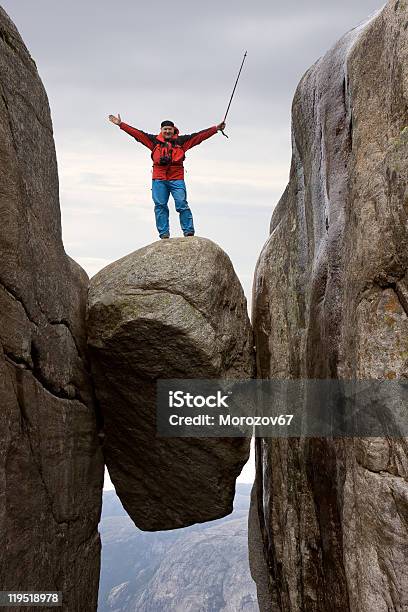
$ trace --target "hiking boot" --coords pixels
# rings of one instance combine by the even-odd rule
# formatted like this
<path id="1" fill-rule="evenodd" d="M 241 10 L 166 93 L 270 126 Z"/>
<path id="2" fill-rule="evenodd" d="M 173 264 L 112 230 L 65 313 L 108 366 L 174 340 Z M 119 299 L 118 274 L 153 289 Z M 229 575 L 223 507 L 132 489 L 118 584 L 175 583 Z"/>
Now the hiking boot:
<path id="1" fill-rule="evenodd" d="M 194 236 L 194 233 L 190 232 L 188 233 L 187 233 L 183 236 L 188 237 Z"/>
<path id="2" fill-rule="evenodd" d="M 169 239 L 169 234 L 164 234 L 160 236 L 160 239 Z"/>

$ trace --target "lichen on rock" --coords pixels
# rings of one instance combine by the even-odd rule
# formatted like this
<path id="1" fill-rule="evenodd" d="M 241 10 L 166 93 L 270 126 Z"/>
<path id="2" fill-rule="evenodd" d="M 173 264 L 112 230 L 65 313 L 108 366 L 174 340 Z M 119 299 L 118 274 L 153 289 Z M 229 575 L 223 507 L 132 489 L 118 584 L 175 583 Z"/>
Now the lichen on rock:
<path id="1" fill-rule="evenodd" d="M 103 466 L 86 343 L 85 319 L 88 278 L 83 269 L 66 255 L 62 244 L 56 156 L 47 96 L 33 61 L 16 28 L 5 12 L 0 8 L 0 403 L 0 589 L 15 591 L 63 591 L 63 610 L 96 610 L 100 560 L 100 538 L 97 530 L 102 502 Z"/>
<path id="2" fill-rule="evenodd" d="M 364 23 L 347 33 L 305 73 L 296 91 L 292 109 L 292 162 L 289 183 L 273 214 L 270 235 L 258 261 L 254 284 L 254 327 L 258 378 L 296 378 L 391 379 L 408 377 L 408 212 L 407 205 L 408 161 L 405 135 L 408 117 L 408 43 L 406 33 L 407 13 L 402 2 L 393 0 Z M 258 583 L 261 610 L 328 612 L 402 610 L 408 607 L 407 525 L 408 501 L 407 441 L 403 439 L 257 439 L 257 478 L 252 509 L 250 547 L 254 577 Z"/>

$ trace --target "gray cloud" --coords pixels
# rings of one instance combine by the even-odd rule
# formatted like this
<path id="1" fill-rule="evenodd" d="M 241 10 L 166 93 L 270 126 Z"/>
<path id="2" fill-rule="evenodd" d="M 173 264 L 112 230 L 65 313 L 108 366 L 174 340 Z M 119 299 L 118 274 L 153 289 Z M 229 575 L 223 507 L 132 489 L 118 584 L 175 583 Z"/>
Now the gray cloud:
<path id="1" fill-rule="evenodd" d="M 53 86 L 63 87 L 64 91 L 77 87 L 100 93 L 135 89 L 142 95 L 151 96 L 162 90 L 164 96 L 204 95 L 208 92 L 224 101 L 231 88 L 244 48 L 249 51 L 244 86 L 256 96 L 279 95 L 289 87 L 293 91 L 297 81 L 307 68 L 340 36 L 381 5 L 378 0 L 332 1 L 313 0 L 303 4 L 293 0 L 285 3 L 260 1 L 253 3 L 241 0 L 219 4 L 214 0 L 201 3 L 182 0 L 171 4 L 158 0 L 152 3 L 119 2 L 115 10 L 107 0 L 55 4 L 52 0 L 39 0 L 33 4 L 30 0 L 5 0 L 3 4 L 17 24 L 45 80 L 52 79 Z"/>
<path id="2" fill-rule="evenodd" d="M 235 259 L 238 273 L 248 276 L 267 235 L 270 214 L 285 186 L 290 162 L 290 110 L 293 94 L 302 75 L 338 38 L 383 5 L 377 0 L 318 0 L 281 2 L 236 0 L 232 2 L 178 0 L 170 4 L 161 0 L 142 3 L 126 0 L 114 4 L 106 0 L 60 3 L 50 0 L 3 0 L 3 6 L 14 21 L 36 62 L 50 99 L 61 179 L 61 196 L 64 236 L 67 244 L 78 245 L 76 227 L 90 223 L 86 212 L 101 206 L 102 189 L 108 175 L 116 185 L 121 183 L 129 188 L 128 202 L 139 201 L 150 207 L 149 172 L 150 162 L 146 151 L 107 122 L 107 114 L 120 112 L 126 121 L 148 131 L 155 131 L 161 119 L 171 117 L 187 132 L 206 127 L 222 119 L 244 50 L 248 49 L 248 57 L 231 111 L 228 124 L 229 142 L 218 135 L 189 154 L 187 180 L 200 203 L 198 213 L 203 233 L 217 240 L 226 250 L 236 249 L 220 224 L 233 224 L 235 236 L 241 236 L 239 224 L 245 225 L 246 247 Z M 121 240 L 109 239 L 109 226 L 129 225 L 129 218 L 121 217 L 112 202 L 120 197 L 114 186 L 104 192 L 103 218 L 86 230 L 79 256 L 102 261 L 127 252 L 155 237 L 153 220 L 140 225 Z M 233 177 L 219 184 L 214 181 L 230 171 L 233 163 L 237 180 L 251 168 L 251 177 L 246 188 L 232 188 Z M 204 192 L 196 174 L 212 159 L 218 161 L 207 178 L 214 183 L 213 188 Z M 135 178 L 140 176 L 141 186 L 131 185 L 132 166 Z M 274 178 L 282 164 L 288 171 Z M 74 178 L 80 175 L 89 178 L 81 184 Z M 82 202 L 72 213 L 71 202 Z M 259 175 L 252 169 L 259 162 Z M 242 218 L 247 200 L 247 218 Z M 237 212 L 231 220 L 234 201 Z"/>
<path id="3" fill-rule="evenodd" d="M 63 3 L 56 3 L 51 0 L 4 0 L 3 5 L 17 25 L 38 66 L 50 99 L 58 149 L 63 145 L 62 138 L 80 137 L 86 125 L 86 137 L 101 142 L 105 139 L 107 114 L 120 112 L 126 121 L 148 131 L 155 131 L 162 118 L 171 117 L 187 132 L 202 129 L 222 119 L 244 50 L 248 49 L 248 58 L 229 117 L 230 127 L 237 133 L 244 128 L 251 128 L 255 147 L 262 150 L 265 129 L 269 139 L 290 122 L 291 101 L 298 81 L 310 65 L 346 31 L 365 18 L 382 4 L 378 0 L 310 1 L 303 3 L 293 0 L 283 3 L 260 0 L 252 3 L 242 0 L 222 3 L 212 0 L 203 3 L 179 0 L 170 5 L 162 0 L 151 3 L 137 3 L 126 0 L 113 5 L 106 0 Z M 289 144 L 289 128 L 285 129 Z"/>

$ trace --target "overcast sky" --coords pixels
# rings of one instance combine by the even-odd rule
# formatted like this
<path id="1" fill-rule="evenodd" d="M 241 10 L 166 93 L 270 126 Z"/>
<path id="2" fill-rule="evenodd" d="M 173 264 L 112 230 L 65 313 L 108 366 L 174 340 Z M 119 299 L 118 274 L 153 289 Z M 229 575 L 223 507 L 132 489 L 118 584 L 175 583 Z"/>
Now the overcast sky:
<path id="1" fill-rule="evenodd" d="M 246 0 L 193 2 L 189 0 L 143 2 L 94 0 L 62 2 L 48 0 L 3 0 L 2 5 L 15 23 L 35 62 L 49 97 L 58 159 L 63 235 L 66 252 L 84 267 L 90 276 L 109 263 L 157 239 L 151 197 L 151 162 L 148 150 L 108 121 L 106 116 L 120 112 L 123 121 L 154 134 L 163 119 L 172 119 L 183 134 L 197 131 L 222 121 L 245 49 L 248 54 L 227 122 L 228 140 L 219 133 L 187 153 L 185 167 L 188 198 L 194 217 L 197 235 L 211 238 L 229 254 L 249 300 L 253 273 L 259 252 L 266 240 L 271 213 L 287 183 L 290 164 L 290 110 L 294 92 L 303 73 L 345 33 L 383 5 L 379 0 L 316 0 L 300 1 Z M 171 235 L 181 235 L 172 199 Z"/>

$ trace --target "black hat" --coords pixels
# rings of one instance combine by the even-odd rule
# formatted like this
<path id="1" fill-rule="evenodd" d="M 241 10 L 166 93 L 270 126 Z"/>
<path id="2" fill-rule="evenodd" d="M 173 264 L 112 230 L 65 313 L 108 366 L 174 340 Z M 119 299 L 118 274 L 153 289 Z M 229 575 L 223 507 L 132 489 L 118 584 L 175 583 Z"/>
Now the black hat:
<path id="1" fill-rule="evenodd" d="M 172 121 L 168 120 L 165 120 L 161 122 L 161 127 L 168 126 L 174 127 L 174 123 Z"/>

